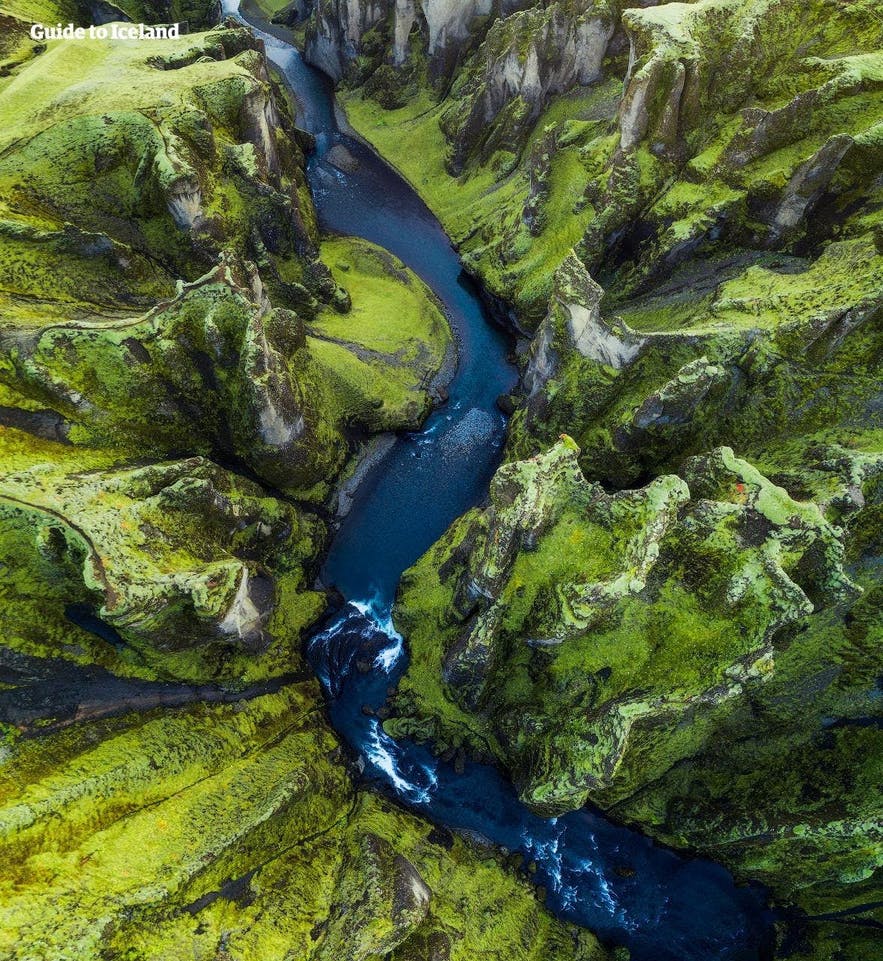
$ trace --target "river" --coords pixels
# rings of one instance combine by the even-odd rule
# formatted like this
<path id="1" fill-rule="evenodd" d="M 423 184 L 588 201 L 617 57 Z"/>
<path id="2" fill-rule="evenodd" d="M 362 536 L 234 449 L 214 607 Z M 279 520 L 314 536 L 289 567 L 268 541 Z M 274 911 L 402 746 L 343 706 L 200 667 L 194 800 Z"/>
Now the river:
<path id="1" fill-rule="evenodd" d="M 392 251 L 424 280 L 443 304 L 459 345 L 459 366 L 449 389 L 449 402 L 431 415 L 420 432 L 402 435 L 358 488 L 352 506 L 335 537 L 321 574 L 323 583 L 336 585 L 348 602 L 333 622 L 308 642 L 310 662 L 324 684 L 332 723 L 358 760 L 365 782 L 431 821 L 470 834 L 535 863 L 534 882 L 546 888 L 546 904 L 557 916 L 592 929 L 608 943 L 628 945 L 634 961 L 761 961 L 771 955 L 771 917 L 760 890 L 736 885 L 726 870 L 708 861 L 683 857 L 587 808 L 555 819 L 538 818 L 520 803 L 510 782 L 492 766 L 471 763 L 460 773 L 422 746 L 389 738 L 372 712 L 380 707 L 408 664 L 405 646 L 389 615 L 400 575 L 432 544 L 458 515 L 483 500 L 504 443 L 506 423 L 494 400 L 516 384 L 516 372 L 506 359 L 511 343 L 488 319 L 479 295 L 438 222 L 410 186 L 369 148 L 338 128 L 331 81 L 307 64 L 279 30 L 250 8 L 243 18 L 265 42 L 267 53 L 289 83 L 299 106 L 298 123 L 316 137 L 316 148 L 308 160 L 308 177 L 323 230 L 363 237 Z M 357 162 L 352 170 L 340 170 L 329 161 L 329 152 L 341 144 Z M 224 0 L 224 13 L 239 16 L 238 0 Z"/>

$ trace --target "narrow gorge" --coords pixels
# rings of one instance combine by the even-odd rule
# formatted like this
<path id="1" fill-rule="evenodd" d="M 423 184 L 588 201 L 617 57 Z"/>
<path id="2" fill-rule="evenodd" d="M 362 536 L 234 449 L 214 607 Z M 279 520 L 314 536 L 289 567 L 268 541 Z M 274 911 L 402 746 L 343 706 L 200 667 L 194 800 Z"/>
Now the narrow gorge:
<path id="1" fill-rule="evenodd" d="M 877 961 L 881 952 L 883 545 L 883 14 L 874 0 L 695 0 L 685 3 L 546 0 L 223 0 L 222 5 L 9 0 L 0 6 L 0 649 L 0 957 L 26 961 L 380 961 Z M 33 42 L 31 23 L 185 23 L 177 40 Z"/>

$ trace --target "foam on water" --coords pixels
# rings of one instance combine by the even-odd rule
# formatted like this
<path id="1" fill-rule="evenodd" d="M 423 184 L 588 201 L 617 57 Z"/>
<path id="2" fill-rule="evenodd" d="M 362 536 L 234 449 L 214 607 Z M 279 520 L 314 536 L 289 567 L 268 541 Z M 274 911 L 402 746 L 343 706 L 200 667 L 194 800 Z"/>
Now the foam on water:
<path id="1" fill-rule="evenodd" d="M 377 632 L 385 635 L 389 638 L 391 643 L 378 652 L 372 664 L 387 674 L 391 673 L 405 653 L 404 646 L 404 641 L 400 633 L 395 629 L 390 609 L 381 601 L 379 594 L 375 594 L 369 601 L 351 601 L 350 605 L 371 621 Z"/>
<path id="2" fill-rule="evenodd" d="M 413 804 L 427 804 L 431 799 L 432 793 L 437 784 L 437 778 L 434 772 L 427 767 L 420 765 L 412 765 L 415 773 L 424 783 L 419 784 L 405 776 L 400 769 L 402 754 L 400 746 L 384 732 L 379 722 L 372 718 L 369 724 L 367 740 L 364 751 L 366 761 L 384 774 L 388 782 L 398 794 Z"/>

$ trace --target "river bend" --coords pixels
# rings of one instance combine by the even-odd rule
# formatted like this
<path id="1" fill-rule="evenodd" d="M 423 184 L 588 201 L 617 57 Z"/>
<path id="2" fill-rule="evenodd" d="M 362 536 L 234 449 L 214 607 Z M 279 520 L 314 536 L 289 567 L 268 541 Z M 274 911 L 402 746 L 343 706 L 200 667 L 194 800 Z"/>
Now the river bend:
<path id="1" fill-rule="evenodd" d="M 510 345 L 504 333 L 489 322 L 480 296 L 439 224 L 412 188 L 368 147 L 338 127 L 332 82 L 305 62 L 298 51 L 253 9 L 240 13 L 237 0 L 223 0 L 224 13 L 244 19 L 264 41 L 268 55 L 287 80 L 298 104 L 298 123 L 315 137 L 317 147 L 308 160 L 308 176 L 321 226 L 325 231 L 363 237 L 390 250 L 425 281 L 442 303 L 459 344 L 459 365 L 449 388 L 449 401 L 430 416 L 421 431 L 400 436 L 359 487 L 322 569 L 323 583 L 336 585 L 348 602 L 333 622 L 308 642 L 309 659 L 324 685 L 332 724 L 356 757 L 365 781 L 425 818 L 521 855 L 537 867 L 532 878 L 546 889 L 546 904 L 557 916 L 590 928 L 607 942 L 629 946 L 633 961 L 763 961 L 770 953 L 770 918 L 760 891 L 738 886 L 723 868 L 705 860 L 685 858 L 587 808 L 555 819 L 539 819 L 521 804 L 512 785 L 494 767 L 472 763 L 459 772 L 422 746 L 389 738 L 374 715 L 407 666 L 407 653 L 389 615 L 399 577 L 462 512 L 482 501 L 503 447 L 506 423 L 494 400 L 516 384 L 516 372 L 507 359 Z M 356 161 L 343 170 L 333 164 L 328 154 L 339 145 Z"/>

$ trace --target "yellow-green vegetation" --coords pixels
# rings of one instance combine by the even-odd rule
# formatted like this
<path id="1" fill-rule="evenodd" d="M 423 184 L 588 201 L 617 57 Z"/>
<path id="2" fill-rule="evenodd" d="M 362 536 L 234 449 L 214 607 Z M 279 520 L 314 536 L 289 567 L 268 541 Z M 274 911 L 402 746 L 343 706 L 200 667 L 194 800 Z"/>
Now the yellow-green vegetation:
<path id="1" fill-rule="evenodd" d="M 338 760 L 336 743 L 319 710 L 319 687 L 311 680 L 231 705 L 201 705 L 98 719 L 17 743 L 0 772 L 0 857 L 4 863 L 0 934 L 0 951 L 11 959 L 144 959 L 224 956 L 234 961 L 338 961 L 342 958 L 412 960 L 439 957 L 459 961 L 480 957 L 526 961 L 604 961 L 607 955 L 590 934 L 558 923 L 542 910 L 530 885 L 504 869 L 499 855 L 436 829 L 374 797 L 355 792 Z"/>
<path id="2" fill-rule="evenodd" d="M 874 0 L 697 0 L 682 3 L 530 2 L 495 6 L 483 20 L 466 3 L 416 23 L 403 42 L 390 5 L 325 3 L 318 4 L 308 54 L 342 63 L 343 99 L 353 126 L 407 176 L 457 240 L 467 265 L 534 336 L 526 349 L 505 464 L 492 485 L 491 505 L 460 518 L 403 580 L 397 611 L 413 654 L 389 729 L 495 754 L 509 765 L 524 799 L 553 813 L 589 799 L 669 843 L 705 853 L 770 886 L 779 900 L 818 916 L 781 943 L 783 957 L 860 961 L 875 956 L 880 917 L 881 840 L 874 784 L 881 774 L 881 415 L 879 370 L 883 347 L 883 18 Z M 557 443 L 562 433 L 573 437 L 580 452 Z"/>
<path id="3" fill-rule="evenodd" d="M 345 315 L 326 307 L 307 327 L 307 344 L 320 370 L 316 385 L 328 390 L 328 403 L 344 420 L 357 421 L 372 431 L 407 426 L 416 427 L 427 412 L 433 387 L 451 371 L 454 358 L 454 342 L 442 310 L 429 289 L 392 254 L 366 241 L 350 238 L 324 240 L 320 256 L 329 266 L 335 281 L 349 293 L 353 307 Z"/>
<path id="4" fill-rule="evenodd" d="M 480 221 L 474 209 L 486 194 L 500 190 L 499 172 L 489 169 L 471 178 L 453 179 L 448 176 L 445 166 L 446 145 L 444 136 L 438 124 L 442 106 L 436 102 L 428 90 L 399 108 L 387 110 L 358 90 L 343 89 L 338 98 L 345 108 L 348 120 L 384 157 L 390 158 L 431 207 L 452 237 L 458 240 Z M 504 193 L 499 199 L 510 199 Z"/>
<path id="5" fill-rule="evenodd" d="M 59 23 L 66 25 L 70 23 L 86 27 L 94 23 L 104 23 L 112 20 L 151 23 L 179 23 L 185 32 L 209 28 L 220 19 L 220 7 L 216 0 L 120 0 L 116 3 L 89 3 L 82 0 L 5 0 L 0 5 L 0 90 L 4 78 L 24 62 L 40 53 L 41 44 L 30 39 L 28 32 L 32 24 L 36 23 L 51 27 Z"/>
<path id="6" fill-rule="evenodd" d="M 58 416 L 65 437 L 72 441 L 162 456 L 182 449 L 202 454 L 232 454 L 275 485 L 311 499 L 323 499 L 347 452 L 346 430 L 356 425 L 371 432 L 417 426 L 430 409 L 433 385 L 444 371 L 453 340 L 443 315 L 416 277 L 378 248 L 341 239 L 331 246 L 340 257 L 354 255 L 351 272 L 337 268 L 342 279 L 352 278 L 355 309 L 343 316 L 329 307 L 307 327 L 293 311 L 271 307 L 253 267 L 226 262 L 147 313 L 127 318 L 75 320 L 1 333 L 0 375 L 12 389 L 44 405 Z"/>
<path id="7" fill-rule="evenodd" d="M 632 748 L 641 753 L 640 778 L 652 778 L 652 764 L 670 764 L 697 743 L 676 732 L 673 745 L 661 746 L 687 712 L 703 715 L 742 691 L 742 684 L 773 669 L 773 638 L 813 609 L 807 591 L 831 604 L 857 593 L 843 569 L 842 545 L 815 505 L 797 503 L 726 448 L 684 466 L 684 477 L 663 476 L 641 490 L 608 495 L 582 477 L 574 444 L 560 441 L 547 455 L 501 467 L 491 487 L 491 507 L 460 522 L 457 534 L 435 547 L 404 579 L 398 607 L 414 651 L 414 670 L 435 679 L 429 711 L 445 688 L 461 706 L 483 719 L 484 742 L 493 743 L 513 770 L 528 804 L 555 813 L 634 789 L 624 771 L 636 767 L 627 757 Z M 416 714 L 426 717 L 425 688 L 405 680 L 398 701 L 416 697 Z M 431 600 L 434 617 L 424 616 L 423 597 L 435 598 L 445 592 L 442 613 Z M 461 540 L 473 546 L 461 567 L 451 560 Z M 815 558 L 810 581 L 802 574 L 810 555 Z M 701 737 L 702 724 L 696 724 L 690 738 Z"/>
<path id="8" fill-rule="evenodd" d="M 374 431 L 417 426 L 430 407 L 430 390 L 451 346 L 450 332 L 425 287 L 381 251 L 336 240 L 328 248 L 333 259 L 353 261 L 350 271 L 334 268 L 339 281 L 355 285 L 356 312 L 348 313 L 351 298 L 319 257 L 319 240 L 299 146 L 284 98 L 275 97 L 263 58 L 247 31 L 227 28 L 169 43 L 55 42 L 6 82 L 0 183 L 6 200 L 0 227 L 0 377 L 8 389 L 58 415 L 58 430 L 71 441 L 160 456 L 184 452 L 237 458 L 273 484 L 313 501 L 325 499 L 347 455 L 350 427 Z M 314 322 L 306 338 L 303 320 Z"/>
<path id="9" fill-rule="evenodd" d="M 220 5 L 217 0 L 120 0 L 116 5 L 132 22 L 161 23 L 180 23 L 192 32 L 212 26 L 220 19 Z"/>
<path id="10" fill-rule="evenodd" d="M 426 960 L 604 961 L 608 956 L 591 934 L 556 921 L 542 908 L 535 889 L 495 852 L 437 829 L 355 789 L 324 714 L 319 684 L 305 678 L 300 642 L 325 610 L 326 596 L 311 587 L 326 528 L 319 517 L 353 443 L 367 433 L 419 426 L 453 366 L 454 345 L 446 319 L 427 287 L 387 251 L 349 238 L 320 241 L 304 174 L 301 138 L 271 82 L 261 50 L 245 30 L 224 28 L 171 43 L 22 44 L 27 17 L 55 20 L 63 9 L 32 5 L 0 19 L 13 38 L 0 49 L 0 467 L 0 630 L 3 636 L 3 744 L 0 753 L 0 955 L 23 961 L 212 958 L 246 961 Z M 136 2 L 124 8 L 135 19 L 197 19 L 200 9 L 176 4 L 160 11 Z"/>
<path id="11" fill-rule="evenodd" d="M 491 752 L 507 761 L 525 800 L 552 812 L 590 800 L 666 842 L 714 857 L 743 877 L 762 880 L 780 901 L 815 915 L 856 913 L 855 927 L 814 921 L 784 943 L 799 946 L 800 957 L 826 961 L 833 944 L 845 959 L 865 959 L 878 921 L 883 850 L 874 808 L 882 756 L 879 684 L 883 638 L 880 570 L 883 451 L 879 401 L 883 273 L 875 233 L 830 244 L 813 262 L 764 254 L 755 260 L 714 264 L 733 279 L 708 287 L 706 266 L 687 264 L 650 296 L 632 300 L 618 316 L 604 310 L 604 293 L 573 255 L 556 272 L 550 305 L 527 356 L 524 405 L 513 420 L 509 455 L 552 458 L 546 450 L 562 430 L 572 430 L 583 449 L 570 455 L 588 477 L 616 487 L 650 483 L 635 494 L 615 494 L 609 529 L 592 523 L 610 495 L 587 496 L 583 479 L 569 489 L 551 466 L 540 490 L 513 479 L 532 467 L 510 463 L 497 474 L 491 510 L 463 518 L 403 580 L 398 621 L 410 640 L 413 662 L 396 701 L 400 714 L 390 729 Z M 677 470 L 691 493 L 666 532 L 649 515 L 627 511 L 680 485 L 662 472 Z M 573 602 L 586 592 L 598 617 L 574 620 Z M 498 516 L 507 513 L 528 529 L 502 534 Z M 651 551 L 636 550 L 635 527 L 644 538 L 662 535 Z M 724 441 L 733 445 L 739 456 L 703 453 Z M 610 587 L 625 593 L 611 608 Z"/>
<path id="12" fill-rule="evenodd" d="M 29 30 L 32 23 L 41 23 L 54 25 L 59 22 L 78 22 L 80 11 L 76 0 L 5 0 L 0 5 L 0 91 L 2 89 L 6 78 L 17 68 L 36 54 L 38 45 L 29 36 Z"/>
<path id="13" fill-rule="evenodd" d="M 676 469 L 684 458 L 725 442 L 776 472 L 776 450 L 799 444 L 808 450 L 815 442 L 854 446 L 878 422 L 876 360 L 881 347 L 880 308 L 883 285 L 883 257 L 871 232 L 853 239 L 831 243 L 814 262 L 759 254 L 756 258 L 722 258 L 710 264 L 684 265 L 650 295 L 634 299 L 617 311 L 606 309 L 607 300 L 575 258 L 567 260 L 556 276 L 555 295 L 532 346 L 525 376 L 532 389 L 513 423 L 509 449 L 521 456 L 540 450 L 565 430 L 573 434 L 583 449 L 581 463 L 589 476 L 625 486 L 650 472 Z M 577 327 L 572 318 L 589 295 L 592 308 Z M 731 279 L 708 283 L 710 271 Z"/>
<path id="14" fill-rule="evenodd" d="M 697 253 L 813 244 L 868 228 L 866 204 L 880 203 L 879 184 L 873 180 L 881 158 L 883 24 L 872 2 L 698 0 L 650 7 L 560 0 L 551 4 L 533 4 L 492 21 L 452 82 L 438 90 L 426 84 L 402 106 L 390 111 L 370 81 L 343 94 L 353 126 L 406 174 L 462 246 L 466 262 L 494 292 L 516 306 L 521 321 L 532 328 L 542 318 L 554 271 L 573 245 L 618 301 L 642 292 Z M 631 46 L 630 57 L 610 26 L 617 19 Z M 398 82 L 410 91 L 415 80 L 404 64 Z M 808 213 L 822 215 L 811 238 L 807 238 Z"/>
<path id="15" fill-rule="evenodd" d="M 825 508 L 795 499 L 726 447 L 684 463 L 680 476 L 662 476 L 641 489 L 609 494 L 584 479 L 574 443 L 566 438 L 544 455 L 503 466 L 492 481 L 489 507 L 466 514 L 403 578 L 395 615 L 410 644 L 411 663 L 395 697 L 390 732 L 433 739 L 440 749 L 461 745 L 494 754 L 509 768 L 525 802 L 551 815 L 591 801 L 663 839 L 722 860 L 744 878 L 761 879 L 781 901 L 819 915 L 876 902 L 883 850 L 874 812 L 881 765 L 878 676 L 883 629 L 879 557 L 883 455 L 830 447 L 817 449 L 814 491 L 826 490 Z"/>
<path id="16" fill-rule="evenodd" d="M 199 458 L 123 468 L 107 453 L 39 439 L 20 431 L 0 427 L 0 460 L 5 468 L 0 486 L 0 548 L 5 576 L 0 616 L 6 649 L 32 657 L 100 664 L 116 673 L 143 677 L 226 678 L 239 683 L 293 670 L 300 664 L 298 639 L 324 608 L 324 596 L 309 590 L 305 574 L 324 541 L 319 520 L 266 495 L 258 486 Z M 128 643 L 116 645 L 75 627 L 65 616 L 70 604 L 94 610 Z"/>
<path id="17" fill-rule="evenodd" d="M 396 611 L 413 657 L 387 728 L 497 756 L 534 810 L 552 815 L 590 801 L 667 843 L 706 854 L 767 885 L 778 902 L 813 916 L 782 951 L 811 961 L 866 961 L 877 950 L 883 849 L 879 821 L 883 515 L 883 430 L 878 372 L 883 351 L 883 25 L 876 0 L 706 0 L 651 5 L 578 0 L 433 6 L 318 0 L 306 37 L 309 53 L 350 86 L 342 95 L 353 124 L 427 197 L 475 272 L 533 336 L 506 457 L 485 506 L 469 512 L 404 576 Z M 446 323 L 425 287 L 386 252 L 358 240 L 320 240 L 304 174 L 303 138 L 248 31 L 226 28 L 164 44 L 31 44 L 28 20 L 80 19 L 81 9 L 15 0 L 0 20 L 0 464 L 0 615 L 15 709 L 0 773 L 0 855 L 7 866 L 0 906 L 0 952 L 29 961 L 65 958 L 418 961 L 604 959 L 593 937 L 553 921 L 495 855 L 355 791 L 320 710 L 318 685 L 302 680 L 298 642 L 326 603 L 310 585 L 324 530 L 312 510 L 326 504 L 352 444 L 367 432 L 419 425 L 453 349 Z M 208 6 L 133 2 L 124 11 L 135 19 L 202 19 Z M 106 640 L 68 621 L 71 602 L 117 628 Z M 53 699 L 67 670 L 85 691 Z"/>
<path id="18" fill-rule="evenodd" d="M 54 41 L 2 84 L 4 123 L 0 143 L 0 189 L 3 197 L 0 272 L 4 318 L 30 324 L 53 316 L 122 311 L 152 304 L 181 278 L 193 282 L 212 265 L 222 250 L 255 260 L 278 298 L 290 306 L 310 306 L 313 295 L 328 296 L 328 276 L 312 281 L 313 291 L 281 279 L 293 262 L 309 261 L 318 239 L 302 166 L 303 158 L 289 120 L 277 110 L 262 57 L 246 30 L 225 29 L 169 41 L 141 42 Z"/>
<path id="19" fill-rule="evenodd" d="M 277 16 L 284 15 L 297 3 L 293 4 L 292 0 L 255 0 L 255 5 L 267 19 L 273 21 Z"/>
<path id="20" fill-rule="evenodd" d="M 539 120 L 524 149 L 543 170 L 544 185 L 543 220 L 553 227 L 535 234 L 523 216 L 531 196 L 531 175 L 512 152 L 500 150 L 487 163 L 452 178 L 447 171 L 448 146 L 439 124 L 445 108 L 425 92 L 399 109 L 386 110 L 360 90 L 342 90 L 339 97 L 354 128 L 385 157 L 391 160 L 427 202 L 461 250 L 464 262 L 496 294 L 524 309 L 530 304 L 540 310 L 549 294 L 552 274 L 574 244 L 581 239 L 591 219 L 592 209 L 581 202 L 586 152 L 580 148 L 585 136 L 599 125 L 592 119 L 604 110 L 611 97 L 610 85 L 595 91 L 571 94 L 558 99 Z M 574 141 L 556 149 L 554 132 L 560 128 L 569 130 Z M 504 262 L 497 264 L 494 253 L 504 235 L 507 239 Z"/>

